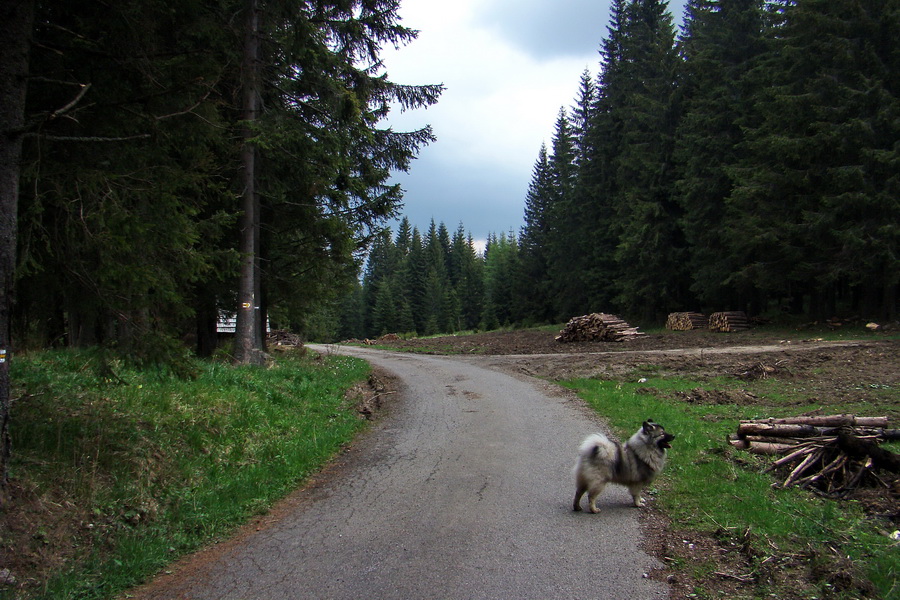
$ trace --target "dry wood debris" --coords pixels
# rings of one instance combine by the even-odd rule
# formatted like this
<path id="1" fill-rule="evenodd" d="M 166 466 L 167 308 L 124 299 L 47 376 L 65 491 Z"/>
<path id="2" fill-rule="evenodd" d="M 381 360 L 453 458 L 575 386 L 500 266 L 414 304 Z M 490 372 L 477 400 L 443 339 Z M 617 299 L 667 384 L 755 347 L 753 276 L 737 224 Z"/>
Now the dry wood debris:
<path id="1" fill-rule="evenodd" d="M 784 488 L 794 486 L 806 487 L 829 497 L 843 497 L 864 484 L 887 487 L 891 484 L 884 478 L 885 472 L 894 476 L 900 473 L 900 455 L 891 452 L 879 447 L 878 443 L 887 440 L 900 440 L 900 429 L 890 429 L 887 417 L 858 417 L 851 415 L 830 415 L 741 421 L 736 435 L 730 436 L 729 443 L 738 448 L 761 454 L 783 455 L 771 464 L 768 470 L 778 472 L 781 479 L 775 486 Z"/>
<path id="2" fill-rule="evenodd" d="M 303 347 L 303 340 L 299 335 L 283 330 L 271 330 L 267 336 L 267 343 L 271 346 L 290 346 Z"/>
<path id="3" fill-rule="evenodd" d="M 751 365 L 740 365 L 740 367 L 733 375 L 738 378 L 746 380 L 765 379 L 783 373 L 790 373 L 783 367 L 784 361 L 776 361 L 772 364 L 767 364 L 762 362 L 758 362 Z"/>

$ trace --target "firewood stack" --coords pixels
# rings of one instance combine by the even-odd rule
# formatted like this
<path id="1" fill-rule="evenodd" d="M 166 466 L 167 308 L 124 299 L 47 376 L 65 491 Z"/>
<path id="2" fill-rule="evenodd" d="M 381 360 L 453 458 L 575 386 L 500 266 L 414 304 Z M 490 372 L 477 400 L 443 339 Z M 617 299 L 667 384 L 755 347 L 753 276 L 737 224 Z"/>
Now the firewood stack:
<path id="1" fill-rule="evenodd" d="M 603 313 L 594 313 L 587 315 L 572 318 L 555 339 L 559 342 L 608 341 L 622 341 L 644 335 L 638 328 L 631 326 L 626 322 L 614 315 Z"/>
<path id="2" fill-rule="evenodd" d="M 844 497 L 868 480 L 878 485 L 887 485 L 879 471 L 883 471 L 895 478 L 900 472 L 900 456 L 879 447 L 878 442 L 885 440 L 900 440 L 900 430 L 888 428 L 888 417 L 855 417 L 851 415 L 820 416 L 741 421 L 736 435 L 729 436 L 729 444 L 755 453 L 783 455 L 772 463 L 768 470 L 779 472 L 780 481 L 774 486 L 786 488 L 793 486 L 809 487 L 821 494 L 832 497 Z"/>
<path id="3" fill-rule="evenodd" d="M 713 331 L 724 332 L 733 332 L 746 330 L 750 328 L 750 323 L 746 314 L 741 311 L 728 311 L 712 313 L 709 318 L 709 329 Z"/>
<path id="4" fill-rule="evenodd" d="M 709 319 L 701 313 L 695 312 L 673 312 L 668 315 L 666 325 L 666 329 L 677 331 L 685 331 L 697 329 L 707 329 L 709 325 Z"/>

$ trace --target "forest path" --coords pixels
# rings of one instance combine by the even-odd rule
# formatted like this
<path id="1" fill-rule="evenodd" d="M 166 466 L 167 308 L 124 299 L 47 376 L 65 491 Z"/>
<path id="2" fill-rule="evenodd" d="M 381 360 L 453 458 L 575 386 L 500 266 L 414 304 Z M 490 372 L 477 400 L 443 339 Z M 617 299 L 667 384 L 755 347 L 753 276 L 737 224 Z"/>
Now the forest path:
<path id="1" fill-rule="evenodd" d="M 479 359 L 393 353 L 366 348 L 311 346 L 321 352 L 337 352 L 356 355 L 398 376 L 402 384 L 387 413 L 321 476 L 262 525 L 218 547 L 191 557 L 151 584 L 131 594 L 136 599 L 294 600 L 299 598 L 446 599 L 646 599 L 667 597 L 666 586 L 645 577 L 658 563 L 642 551 L 638 514 L 625 490 L 613 485 L 600 499 L 600 515 L 571 512 L 574 487 L 571 471 L 577 447 L 586 434 L 602 428 L 595 416 L 570 395 L 540 380 L 507 374 L 479 366 Z"/>

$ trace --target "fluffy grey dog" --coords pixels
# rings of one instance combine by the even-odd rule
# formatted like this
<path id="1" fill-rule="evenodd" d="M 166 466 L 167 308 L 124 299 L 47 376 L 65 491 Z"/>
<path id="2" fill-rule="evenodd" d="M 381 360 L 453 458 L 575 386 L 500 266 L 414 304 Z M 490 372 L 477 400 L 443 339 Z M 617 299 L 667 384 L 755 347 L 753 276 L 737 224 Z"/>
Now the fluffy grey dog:
<path id="1" fill-rule="evenodd" d="M 612 441 L 602 434 L 593 434 L 587 437 L 581 445 L 577 462 L 574 469 L 577 487 L 573 507 L 574 511 L 581 511 L 580 501 L 584 493 L 588 494 L 589 507 L 591 514 L 600 512 L 595 502 L 609 482 L 620 484 L 629 489 L 636 507 L 645 506 L 641 493 L 656 477 L 662 470 L 666 461 L 666 452 L 675 436 L 666 432 L 664 428 L 648 419 L 637 432 L 624 444 Z"/>

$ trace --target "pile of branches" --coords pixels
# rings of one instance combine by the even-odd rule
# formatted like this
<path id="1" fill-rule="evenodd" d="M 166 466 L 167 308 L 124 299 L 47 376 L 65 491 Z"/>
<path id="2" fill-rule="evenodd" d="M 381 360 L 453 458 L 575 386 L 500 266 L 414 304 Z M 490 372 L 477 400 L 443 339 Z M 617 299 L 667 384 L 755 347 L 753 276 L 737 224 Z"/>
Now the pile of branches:
<path id="1" fill-rule="evenodd" d="M 341 344 L 360 344 L 369 346 L 389 342 L 398 341 L 402 339 L 398 334 L 394 333 L 385 334 L 376 339 L 364 338 L 366 339 L 350 338 L 342 341 Z"/>
<path id="2" fill-rule="evenodd" d="M 668 315 L 666 323 L 666 329 L 677 331 L 685 331 L 699 329 L 707 329 L 709 325 L 709 321 L 708 317 L 701 313 L 695 312 L 673 312 Z"/>
<path id="3" fill-rule="evenodd" d="M 608 341 L 622 341 L 644 335 L 638 328 L 630 326 L 627 322 L 614 315 L 603 313 L 594 313 L 587 315 L 572 318 L 555 339 L 559 342 Z"/>
<path id="4" fill-rule="evenodd" d="M 768 471 L 779 472 L 784 479 L 775 485 L 783 488 L 798 486 L 811 489 L 828 497 L 843 497 L 865 483 L 889 487 L 879 472 L 885 471 L 895 476 L 900 474 L 900 455 L 881 449 L 877 443 L 887 440 L 900 440 L 900 430 L 888 428 L 888 417 L 856 417 L 852 415 L 832 415 L 741 421 L 736 435 L 730 436 L 729 444 L 755 453 L 782 455 L 769 466 Z"/>
<path id="5" fill-rule="evenodd" d="M 782 365 L 785 361 L 778 360 L 771 364 L 760 362 L 750 365 L 740 365 L 739 369 L 734 374 L 735 377 L 746 380 L 766 379 L 784 372 L 789 373 Z"/>
<path id="6" fill-rule="evenodd" d="M 271 346 L 292 346 L 299 347 L 303 346 L 303 339 L 298 335 L 285 330 L 270 330 L 267 335 L 267 343 Z"/>

